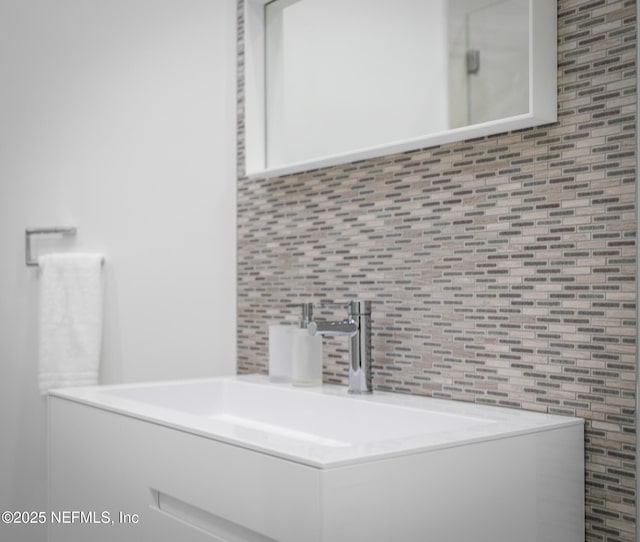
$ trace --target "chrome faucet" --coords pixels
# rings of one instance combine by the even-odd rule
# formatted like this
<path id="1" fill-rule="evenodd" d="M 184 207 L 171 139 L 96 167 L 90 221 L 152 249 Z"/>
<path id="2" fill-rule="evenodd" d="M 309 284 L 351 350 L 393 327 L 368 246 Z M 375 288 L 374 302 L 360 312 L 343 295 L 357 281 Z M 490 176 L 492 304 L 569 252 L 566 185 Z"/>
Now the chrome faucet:
<path id="1" fill-rule="evenodd" d="M 324 336 L 345 336 L 349 338 L 349 393 L 363 394 L 372 392 L 372 377 L 371 368 L 372 364 L 371 351 L 371 301 L 354 300 L 343 304 L 320 304 L 319 307 L 335 306 L 346 307 L 349 314 L 345 320 L 333 322 L 320 322 L 312 320 L 306 326 L 310 334 Z"/>

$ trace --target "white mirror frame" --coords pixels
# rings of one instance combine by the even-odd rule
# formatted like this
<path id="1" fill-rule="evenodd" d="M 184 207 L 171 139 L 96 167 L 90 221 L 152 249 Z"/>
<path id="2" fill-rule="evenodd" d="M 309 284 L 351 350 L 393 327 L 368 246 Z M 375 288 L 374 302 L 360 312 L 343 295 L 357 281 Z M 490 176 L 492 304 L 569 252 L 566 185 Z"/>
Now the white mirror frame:
<path id="1" fill-rule="evenodd" d="M 244 55 L 245 145 L 245 175 L 250 178 L 271 177 L 299 172 L 397 153 L 437 146 L 443 144 L 557 122 L 557 0 L 529 0 L 529 80 L 530 84 L 529 103 L 529 113 L 492 121 L 425 135 L 420 137 L 393 142 L 271 168 L 266 166 L 265 75 L 265 25 L 264 6 L 271 0 L 245 0 Z"/>

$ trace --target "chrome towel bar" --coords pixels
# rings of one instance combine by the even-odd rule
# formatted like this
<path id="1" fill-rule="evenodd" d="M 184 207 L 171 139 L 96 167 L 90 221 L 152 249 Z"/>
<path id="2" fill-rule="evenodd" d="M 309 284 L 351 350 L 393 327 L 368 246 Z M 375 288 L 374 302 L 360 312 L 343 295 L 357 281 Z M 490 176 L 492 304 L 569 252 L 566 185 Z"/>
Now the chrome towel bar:
<path id="1" fill-rule="evenodd" d="M 25 232 L 25 261 L 27 266 L 38 266 L 38 260 L 33 258 L 31 248 L 31 237 L 34 235 L 44 235 L 57 234 L 67 236 L 75 236 L 77 231 L 75 227 L 46 227 L 44 228 L 27 228 Z"/>

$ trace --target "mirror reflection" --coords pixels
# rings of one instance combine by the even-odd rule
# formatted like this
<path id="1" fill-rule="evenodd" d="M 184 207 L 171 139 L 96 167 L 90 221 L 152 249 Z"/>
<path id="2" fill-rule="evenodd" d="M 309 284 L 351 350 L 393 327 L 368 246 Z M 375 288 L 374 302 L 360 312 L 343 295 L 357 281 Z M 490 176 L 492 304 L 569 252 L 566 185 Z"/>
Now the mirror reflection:
<path id="1" fill-rule="evenodd" d="M 275 0 L 265 7 L 266 51 L 266 167 L 274 167 L 425 136 L 453 129 L 529 113 L 529 0 Z"/>

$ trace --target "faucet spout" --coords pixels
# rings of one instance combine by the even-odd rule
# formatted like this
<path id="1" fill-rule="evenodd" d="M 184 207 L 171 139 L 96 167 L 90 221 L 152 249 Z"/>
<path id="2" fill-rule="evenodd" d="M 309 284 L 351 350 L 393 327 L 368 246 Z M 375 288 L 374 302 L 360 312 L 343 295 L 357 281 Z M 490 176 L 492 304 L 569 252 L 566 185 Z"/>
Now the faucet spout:
<path id="1" fill-rule="evenodd" d="M 307 328 L 310 334 L 325 336 L 344 336 L 349 338 L 349 393 L 372 393 L 371 324 L 371 302 L 355 300 L 348 303 L 348 316 L 346 320 L 334 322 L 323 322 L 311 321 Z"/>
<path id="2" fill-rule="evenodd" d="M 307 329 L 311 335 L 330 336 L 334 337 L 341 336 L 352 337 L 358 333 L 358 328 L 356 322 L 345 320 L 340 322 L 318 322 L 314 321 L 310 322 Z"/>

